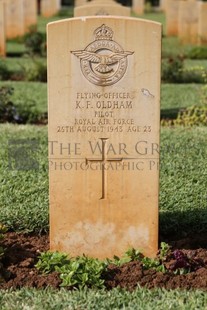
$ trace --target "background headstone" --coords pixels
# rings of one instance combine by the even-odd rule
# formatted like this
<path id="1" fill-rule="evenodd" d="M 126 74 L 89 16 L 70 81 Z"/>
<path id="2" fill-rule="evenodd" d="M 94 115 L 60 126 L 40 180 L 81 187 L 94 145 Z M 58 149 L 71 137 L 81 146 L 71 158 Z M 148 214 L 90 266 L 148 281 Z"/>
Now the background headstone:
<path id="1" fill-rule="evenodd" d="M 158 195 L 159 173 L 158 164 L 159 160 L 160 88 L 161 28 L 161 24 L 134 18 L 105 17 L 101 16 L 70 19 L 48 24 L 48 62 L 49 150 L 50 216 L 50 242 L 51 250 L 57 250 L 76 255 L 86 254 L 95 257 L 104 258 L 122 254 L 131 247 L 139 249 L 148 256 L 155 256 L 158 248 Z"/>
<path id="2" fill-rule="evenodd" d="M 0 0 L 0 56 L 5 56 L 6 54 L 6 46 L 5 29 L 5 13 L 4 9 L 5 9 L 4 5 L 4 1 L 2 0 Z"/>
<path id="3" fill-rule="evenodd" d="M 177 36 L 178 34 L 178 18 L 179 6 L 180 0 L 166 0 L 165 13 L 166 11 L 166 35 L 169 36 Z"/>
<path id="4" fill-rule="evenodd" d="M 51 5 L 50 0 L 41 0 L 40 5 L 40 11 L 41 15 L 45 17 L 49 17 L 53 15 L 53 11 Z"/>
<path id="5" fill-rule="evenodd" d="M 166 11 L 166 4 L 167 0 L 160 0 L 159 3 L 159 9 L 164 12 Z"/>
<path id="6" fill-rule="evenodd" d="M 41 14 L 41 15 L 45 17 L 49 17 L 54 15 L 57 14 L 61 7 L 61 5 L 60 0 L 41 0 L 40 8 Z"/>
<path id="7" fill-rule="evenodd" d="M 199 4 L 199 14 L 198 31 L 198 43 L 202 45 L 203 45 L 207 44 L 207 2 L 204 2 L 200 1 Z"/>
<path id="8" fill-rule="evenodd" d="M 27 32 L 31 26 L 35 26 L 37 23 L 37 1 L 35 0 L 23 0 L 24 2 L 24 20 L 25 32 Z"/>
<path id="9" fill-rule="evenodd" d="M 87 0 L 75 0 L 74 3 L 74 5 L 75 7 L 80 6 L 86 5 L 88 2 Z"/>
<path id="10" fill-rule="evenodd" d="M 196 44 L 198 39 L 198 13 L 199 1 L 189 0 L 188 1 L 184 0 L 180 0 L 179 8 L 178 21 L 178 36 L 181 42 L 185 44 Z"/>
<path id="11" fill-rule="evenodd" d="M 132 0 L 132 8 L 133 12 L 134 12 L 139 15 L 143 15 L 144 13 L 144 9 L 145 1 L 143 0 Z"/>
<path id="12" fill-rule="evenodd" d="M 19 36 L 23 36 L 25 32 L 24 21 L 24 9 L 23 0 L 6 0 L 5 4 L 6 6 L 6 15 L 5 13 L 6 19 L 6 38 L 11 39 Z"/>
<path id="13" fill-rule="evenodd" d="M 61 7 L 61 0 L 52 0 L 55 1 L 55 14 L 56 14 L 60 11 Z"/>
<path id="14" fill-rule="evenodd" d="M 129 7 L 123 6 L 119 4 L 112 0 L 93 0 L 89 2 L 82 6 L 78 6 L 74 8 L 74 17 L 86 16 L 107 15 L 130 16 L 131 14 L 131 10 Z"/>

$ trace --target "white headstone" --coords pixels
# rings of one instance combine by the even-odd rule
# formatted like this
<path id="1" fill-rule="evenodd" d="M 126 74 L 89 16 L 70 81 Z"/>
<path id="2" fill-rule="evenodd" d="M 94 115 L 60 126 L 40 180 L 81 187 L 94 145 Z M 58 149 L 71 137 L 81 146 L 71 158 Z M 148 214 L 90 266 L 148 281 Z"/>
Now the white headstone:
<path id="1" fill-rule="evenodd" d="M 6 0 L 5 4 L 6 6 L 6 36 L 9 40 L 10 39 L 20 36 L 23 36 L 25 32 L 24 21 L 24 5 L 23 1 L 25 0 Z"/>
<path id="2" fill-rule="evenodd" d="M 48 24 L 48 79 L 49 129 L 50 239 L 51 250 L 57 250 L 70 253 L 72 256 L 84 254 L 101 258 L 111 257 L 122 254 L 131 247 L 139 249 L 148 256 L 155 256 L 158 248 L 158 216 L 159 158 L 160 97 L 161 24 L 136 18 L 105 17 L 101 16 L 69 19 Z"/>
<path id="3" fill-rule="evenodd" d="M 24 20 L 25 32 L 27 32 L 30 28 L 32 26 L 36 26 L 37 22 L 37 1 L 35 0 L 24 0 Z"/>

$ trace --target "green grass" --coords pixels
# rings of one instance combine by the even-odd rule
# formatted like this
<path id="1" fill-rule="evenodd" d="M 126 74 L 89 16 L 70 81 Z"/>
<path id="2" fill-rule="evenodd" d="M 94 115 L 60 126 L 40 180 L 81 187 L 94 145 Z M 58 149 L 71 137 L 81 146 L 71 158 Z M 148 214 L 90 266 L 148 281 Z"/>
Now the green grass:
<path id="1" fill-rule="evenodd" d="M 187 233 L 199 232 L 206 229 L 207 221 L 207 168 L 206 164 L 207 152 L 206 144 L 207 138 L 207 127 L 185 128 L 180 127 L 173 129 L 167 128 L 163 128 L 161 132 L 161 162 L 160 185 L 160 232 L 167 235 L 172 234 L 181 236 Z"/>
<path id="2" fill-rule="evenodd" d="M 0 201 L 0 221 L 7 225 L 14 230 L 31 230 L 40 231 L 48 229 L 48 176 L 47 153 L 47 127 L 0 125 L 1 134 L 0 141 L 1 146 L 0 153 L 0 182 L 1 186 Z M 179 127 L 173 129 L 163 128 L 161 134 L 161 166 L 160 189 L 160 233 L 165 235 L 168 234 L 181 234 L 196 231 L 202 231 L 206 229 L 207 219 L 207 171 L 206 164 L 207 150 L 206 146 L 207 136 L 207 128 L 203 127 L 191 128 L 183 128 Z M 22 171 L 12 170 L 8 167 L 8 140 L 13 139 L 37 139 L 40 148 L 36 155 L 40 165 L 39 170 Z"/>
<path id="3" fill-rule="evenodd" d="M 28 289 L 23 289 L 15 291 L 0 291 L 0 306 L 2 310 L 20 310 L 24 309 L 41 310 L 62 310 L 60 309 L 69 310 L 113 310 L 124 309 L 132 310 L 136 309 L 143 310 L 155 309 L 160 310 L 172 309 L 181 310 L 194 310 L 196 309 L 205 310 L 207 302 L 207 294 L 198 290 L 181 291 L 177 290 L 169 291 L 158 289 L 154 290 L 150 290 L 143 288 L 138 288 L 132 292 L 128 292 L 124 290 L 114 289 L 112 291 L 100 290 L 99 291 L 93 290 L 67 291 L 63 289 L 56 291 L 49 289 L 44 290 Z"/>
<path id="4" fill-rule="evenodd" d="M 18 55 L 20 56 L 27 51 L 26 50 L 24 43 L 23 45 L 23 42 L 19 42 L 17 39 L 17 41 L 13 40 L 11 41 L 7 41 L 6 46 L 7 55 Z"/>
<path id="5" fill-rule="evenodd" d="M 179 40 L 178 37 L 163 37 L 162 42 L 162 56 L 163 58 L 170 57 L 174 57 L 180 55 L 182 56 L 187 54 L 189 51 L 194 46 L 188 45 L 182 45 Z"/>
<path id="6" fill-rule="evenodd" d="M 1 135 L 0 142 L 1 147 L 0 152 L 1 163 L 0 166 L 1 174 L 0 176 L 1 192 L 0 206 L 1 220 L 6 222 L 8 227 L 10 227 L 16 230 L 22 229 L 27 230 L 41 231 L 47 229 L 48 225 L 48 176 L 47 153 L 47 129 L 46 127 L 10 125 L 1 125 L 0 128 Z M 11 157 L 9 155 L 9 140 L 18 140 L 20 139 L 25 139 L 26 141 L 37 140 L 39 144 L 39 148 L 36 159 L 39 163 L 39 170 L 32 170 L 26 171 L 12 170 L 14 166 L 13 161 L 9 161 Z M 21 151 L 21 146 L 18 150 Z M 9 166 L 11 163 L 11 169 Z M 25 155 L 20 155 L 21 157 Z"/>
<path id="7" fill-rule="evenodd" d="M 29 56 L 25 55 L 22 57 L 7 57 L 4 61 L 10 70 L 15 71 L 21 70 L 21 69 L 25 67 L 28 68 L 32 68 L 34 61 L 43 62 L 41 63 L 46 63 L 46 58 L 40 57 L 36 57 L 32 58 Z"/>
<path id="8" fill-rule="evenodd" d="M 202 85 L 196 84 L 162 84 L 161 89 L 161 112 L 162 116 L 169 118 L 176 117 L 180 108 L 189 107 L 198 103 L 199 103 Z M 14 93 L 11 99 L 14 103 L 18 105 L 23 103 L 25 106 L 28 105 L 31 99 L 35 101 L 37 110 L 41 114 L 47 112 L 47 87 L 46 83 L 34 82 L 30 82 L 0 81 L 0 87 L 6 85 L 14 87 Z"/>
<path id="9" fill-rule="evenodd" d="M 164 82 L 161 86 L 161 108 L 162 110 L 174 108 L 180 108 L 189 107 L 193 105 L 198 104 L 200 99 L 200 94 L 203 86 L 198 84 L 165 84 Z"/>
<path id="10" fill-rule="evenodd" d="M 47 85 L 46 83 L 34 82 L 20 82 L 8 81 L 2 82 L 1 80 L 0 84 L 0 88 L 2 86 L 10 86 L 14 88 L 14 93 L 11 98 L 12 101 L 16 106 L 24 104 L 26 107 L 31 101 L 31 100 L 35 102 L 36 104 L 36 108 L 38 112 L 40 115 L 43 113 L 47 112 Z"/>
<path id="11" fill-rule="evenodd" d="M 205 60 L 199 60 L 185 59 L 184 64 L 185 68 L 199 67 L 203 68 L 207 70 L 207 59 Z"/>
<path id="12" fill-rule="evenodd" d="M 201 84 L 167 84 L 163 83 L 161 86 L 161 117 L 163 118 L 174 119 L 177 117 L 178 113 L 181 109 L 195 105 L 200 104 L 201 98 L 202 89 L 203 85 Z"/>

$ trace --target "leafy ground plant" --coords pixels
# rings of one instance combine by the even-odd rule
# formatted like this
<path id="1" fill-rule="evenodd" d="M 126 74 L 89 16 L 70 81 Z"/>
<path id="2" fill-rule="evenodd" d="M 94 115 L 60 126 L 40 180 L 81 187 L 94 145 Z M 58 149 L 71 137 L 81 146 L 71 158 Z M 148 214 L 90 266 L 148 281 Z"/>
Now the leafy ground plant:
<path id="1" fill-rule="evenodd" d="M 66 287 L 76 287 L 80 288 L 84 287 L 97 288 L 104 288 L 104 280 L 100 277 L 105 269 L 106 271 L 107 264 L 104 262 L 97 259 L 87 257 L 85 255 L 74 258 L 70 258 L 65 254 L 57 252 L 53 253 L 51 252 L 47 252 L 41 254 L 37 263 L 35 267 L 44 273 L 49 273 L 55 271 L 60 274 L 60 278 L 62 282 L 61 286 Z"/>
<path id="2" fill-rule="evenodd" d="M 41 254 L 35 268 L 46 274 L 53 272 L 58 272 L 62 287 L 73 288 L 78 288 L 80 289 L 85 287 L 92 288 L 105 288 L 105 275 L 110 271 L 111 265 L 119 266 L 119 267 L 127 263 L 132 262 L 139 261 L 142 270 L 147 270 L 152 269 L 157 272 L 161 272 L 166 274 L 177 275 L 189 273 L 198 269 L 204 266 L 203 260 L 201 260 L 189 257 L 181 250 L 177 250 L 173 252 L 170 252 L 170 246 L 166 243 L 162 242 L 160 251 L 156 258 L 144 257 L 138 250 L 130 249 L 126 252 L 122 258 L 116 256 L 111 260 L 107 259 L 103 261 L 93 258 L 84 255 L 72 258 L 68 257 L 66 254 L 57 252 L 46 252 Z"/>

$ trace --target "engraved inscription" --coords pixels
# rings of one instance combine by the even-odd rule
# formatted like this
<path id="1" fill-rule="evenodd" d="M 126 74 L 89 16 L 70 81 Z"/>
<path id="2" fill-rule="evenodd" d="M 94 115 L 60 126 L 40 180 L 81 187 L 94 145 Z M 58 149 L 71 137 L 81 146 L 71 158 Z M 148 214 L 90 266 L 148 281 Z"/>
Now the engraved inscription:
<path id="1" fill-rule="evenodd" d="M 88 45 L 84 50 L 71 51 L 71 53 L 80 59 L 80 63 L 82 72 L 86 79 L 92 83 L 99 86 L 107 86 L 112 85 L 118 82 L 124 75 L 127 69 L 128 64 L 127 61 L 127 56 L 131 55 L 135 52 L 128 51 L 124 51 L 122 47 L 116 42 L 112 40 L 113 36 L 113 32 L 112 29 L 103 24 L 102 26 L 97 28 L 94 33 L 95 40 Z"/>
<path id="2" fill-rule="evenodd" d="M 107 138 L 100 138 L 100 139 L 102 143 L 102 158 L 100 159 L 87 159 L 86 157 L 86 164 L 87 166 L 88 162 L 99 162 L 101 163 L 102 181 L 102 195 L 100 199 L 105 199 L 106 197 L 106 192 L 107 184 L 106 175 L 107 171 L 105 170 L 104 165 L 108 162 L 120 162 L 124 159 L 122 158 L 118 158 L 110 159 L 108 158 L 107 160 L 107 156 L 105 148 L 106 142 L 109 139 Z M 113 146 L 112 147 L 113 149 Z"/>

